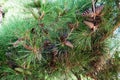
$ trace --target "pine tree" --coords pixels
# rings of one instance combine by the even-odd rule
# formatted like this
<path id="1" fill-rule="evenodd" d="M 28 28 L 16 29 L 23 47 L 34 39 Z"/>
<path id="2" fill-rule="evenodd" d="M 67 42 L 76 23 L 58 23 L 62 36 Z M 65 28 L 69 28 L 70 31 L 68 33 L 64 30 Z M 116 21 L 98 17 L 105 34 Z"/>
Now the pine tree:
<path id="1" fill-rule="evenodd" d="M 71 80 L 72 77 L 73 79 L 74 80 L 82 80 L 84 76 L 84 78 L 88 78 L 88 77 L 94 80 L 118 80 L 118 74 L 120 71 L 120 62 L 119 51 L 115 51 L 113 56 L 110 55 L 111 51 L 109 46 L 111 37 L 113 36 L 113 32 L 120 26 L 120 8 L 118 3 L 120 3 L 119 0 L 63 0 L 56 0 L 52 2 L 48 0 L 36 0 L 32 2 L 25 4 L 25 11 L 33 15 L 28 18 L 24 19 L 23 17 L 22 19 L 23 21 L 21 26 L 24 25 L 29 26 L 31 25 L 26 25 L 30 22 L 32 26 L 24 31 L 25 32 L 21 31 L 21 34 L 17 34 L 17 38 L 16 36 L 12 37 L 11 38 L 12 45 L 8 45 L 3 48 L 9 48 L 6 50 L 8 50 L 5 56 L 5 62 L 1 63 L 0 65 L 3 64 L 2 69 L 4 70 L 0 70 L 0 73 L 2 78 L 0 79 L 4 80 L 6 76 L 12 77 L 11 78 L 11 80 L 15 79 L 16 80 L 15 77 L 19 78 L 21 80 L 34 80 L 32 79 L 39 80 L 60 80 L 64 79 L 67 80 Z M 9 44 L 9 39 L 4 43 L 8 42 Z M 19 25 L 20 23 L 19 22 L 15 25 Z M 29 22 L 27 23 L 23 22 L 25 21 Z M 3 25 L 4 27 L 4 22 Z"/>

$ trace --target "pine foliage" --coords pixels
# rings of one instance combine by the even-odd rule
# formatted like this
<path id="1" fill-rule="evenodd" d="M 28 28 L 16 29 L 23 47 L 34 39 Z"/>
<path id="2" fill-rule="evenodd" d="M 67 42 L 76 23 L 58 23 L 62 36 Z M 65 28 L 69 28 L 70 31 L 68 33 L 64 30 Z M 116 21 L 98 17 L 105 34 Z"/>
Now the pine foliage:
<path id="1" fill-rule="evenodd" d="M 5 21 L 8 19 L 6 15 L 2 24 L 3 28 L 0 37 L 0 56 L 1 54 L 0 61 L 0 79 L 3 80 L 60 80 L 114 80 L 118 80 L 120 71 L 120 57 L 119 55 L 120 51 L 116 51 L 112 52 L 110 45 L 112 41 L 114 31 L 120 26 L 120 8 L 117 0 L 97 0 L 96 5 L 100 6 L 101 4 L 104 6 L 99 15 L 94 19 L 88 16 L 83 16 L 83 13 L 90 8 L 92 8 L 92 0 L 51 0 L 53 1 L 47 0 L 23 1 L 18 0 L 18 2 L 21 2 L 21 7 L 19 6 L 20 10 L 24 10 L 20 13 L 23 15 L 17 15 L 8 22 Z M 85 21 L 91 21 L 94 26 L 99 25 L 96 29 L 88 25 L 87 26 Z M 9 12 L 10 9 L 6 10 L 6 14 Z M 19 16 L 21 18 L 15 18 Z M 113 54 L 111 57 L 111 53 Z"/>

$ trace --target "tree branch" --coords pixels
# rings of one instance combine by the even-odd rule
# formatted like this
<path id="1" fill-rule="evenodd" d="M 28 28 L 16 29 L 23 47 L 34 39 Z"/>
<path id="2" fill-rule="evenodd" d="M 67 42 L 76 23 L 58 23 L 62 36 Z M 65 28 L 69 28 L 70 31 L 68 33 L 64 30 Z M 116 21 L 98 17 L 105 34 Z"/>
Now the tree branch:
<path id="1" fill-rule="evenodd" d="M 101 38 L 100 42 L 104 41 L 106 39 L 112 34 L 113 34 L 114 31 L 120 26 L 120 22 L 118 23 L 117 23 L 111 31 L 107 32 L 107 34 Z"/>
<path id="2" fill-rule="evenodd" d="M 95 14 L 96 10 L 95 12 L 95 1 L 93 0 L 92 1 L 93 13 Z M 95 15 L 94 17 L 95 20 Z"/>

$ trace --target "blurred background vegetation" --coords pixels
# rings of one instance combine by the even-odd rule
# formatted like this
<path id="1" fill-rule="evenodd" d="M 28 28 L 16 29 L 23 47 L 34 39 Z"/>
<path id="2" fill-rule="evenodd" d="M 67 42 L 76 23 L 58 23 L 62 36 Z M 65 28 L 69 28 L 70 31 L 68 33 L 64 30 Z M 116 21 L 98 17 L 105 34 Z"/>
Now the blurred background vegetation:
<path id="1" fill-rule="evenodd" d="M 120 9 L 119 0 L 97 0 L 97 4 L 104 4 L 104 7 L 102 13 L 105 15 L 101 16 L 102 23 L 101 21 L 99 28 L 94 32 L 91 31 L 88 26 L 83 23 L 86 18 L 81 15 L 85 10 L 92 7 L 92 0 L 0 0 L 0 5 L 2 8 L 4 14 L 3 19 L 1 24 L 0 22 L 0 80 L 119 80 L 120 78 L 120 39 L 119 35 L 120 31 L 119 27 L 120 25 Z"/>

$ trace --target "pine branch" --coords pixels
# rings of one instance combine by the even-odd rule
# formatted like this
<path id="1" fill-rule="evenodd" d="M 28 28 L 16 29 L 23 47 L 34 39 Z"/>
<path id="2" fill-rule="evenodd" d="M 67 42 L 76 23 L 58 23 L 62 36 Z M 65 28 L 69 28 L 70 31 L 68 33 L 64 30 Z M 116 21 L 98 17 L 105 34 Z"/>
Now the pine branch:
<path id="1" fill-rule="evenodd" d="M 74 29 L 78 27 L 79 23 L 78 20 L 74 25 L 73 23 L 72 29 L 71 29 L 69 34 L 68 35 L 66 39 L 68 39 L 74 30 Z"/>
<path id="2" fill-rule="evenodd" d="M 39 20 L 40 20 L 44 17 L 45 13 L 44 10 L 41 15 L 38 19 Z"/>
<path id="3" fill-rule="evenodd" d="M 120 26 L 120 22 L 118 23 L 117 23 L 111 31 L 107 32 L 107 34 L 101 38 L 100 42 L 104 41 L 106 39 L 112 34 L 113 34 L 114 31 Z"/>
<path id="4" fill-rule="evenodd" d="M 94 15 L 95 13 L 95 2 L 96 1 L 92 0 L 92 4 Z M 95 15 L 94 18 L 95 20 Z"/>

